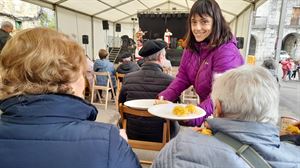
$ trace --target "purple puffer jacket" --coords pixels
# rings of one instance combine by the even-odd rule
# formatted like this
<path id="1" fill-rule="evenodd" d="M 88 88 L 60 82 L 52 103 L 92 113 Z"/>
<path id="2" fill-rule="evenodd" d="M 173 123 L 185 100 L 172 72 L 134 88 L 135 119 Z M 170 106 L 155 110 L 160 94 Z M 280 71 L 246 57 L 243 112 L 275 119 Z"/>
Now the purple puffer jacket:
<path id="1" fill-rule="evenodd" d="M 202 124 L 206 117 L 210 116 L 213 112 L 213 105 L 211 100 L 210 95 L 212 88 L 213 79 L 213 75 L 225 72 L 227 70 L 237 67 L 245 63 L 236 45 L 236 41 L 237 40 L 233 39 L 227 43 L 222 45 L 214 50 L 208 50 L 206 42 L 199 43 L 197 46 L 199 53 L 194 52 L 190 50 L 185 50 L 183 54 L 176 79 L 168 86 L 166 90 L 162 91 L 158 96 L 163 96 L 165 100 L 175 101 L 180 95 L 183 91 L 192 85 L 195 89 L 200 98 L 200 102 L 199 106 L 205 110 L 207 114 L 203 117 L 187 121 L 189 122 L 184 123 L 189 126 L 199 126 Z"/>

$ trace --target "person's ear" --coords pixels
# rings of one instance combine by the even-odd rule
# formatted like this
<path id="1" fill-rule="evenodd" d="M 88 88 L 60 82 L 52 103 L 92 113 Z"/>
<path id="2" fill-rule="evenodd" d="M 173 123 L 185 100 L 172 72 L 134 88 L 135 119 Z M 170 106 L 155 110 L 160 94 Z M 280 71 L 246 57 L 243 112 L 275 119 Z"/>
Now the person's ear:
<path id="1" fill-rule="evenodd" d="M 214 117 L 218 118 L 219 117 L 223 117 L 223 115 L 221 103 L 219 99 L 216 99 L 215 102 L 215 109 L 213 115 Z"/>
<path id="2" fill-rule="evenodd" d="M 158 62 L 159 61 L 161 63 L 163 63 L 163 54 L 161 53 L 160 53 Z"/>

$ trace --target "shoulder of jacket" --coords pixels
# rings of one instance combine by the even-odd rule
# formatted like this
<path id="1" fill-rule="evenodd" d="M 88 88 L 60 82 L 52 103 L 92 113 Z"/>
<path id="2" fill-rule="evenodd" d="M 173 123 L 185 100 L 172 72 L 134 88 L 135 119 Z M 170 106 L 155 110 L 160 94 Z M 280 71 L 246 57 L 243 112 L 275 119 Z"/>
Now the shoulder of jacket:
<path id="1" fill-rule="evenodd" d="M 111 124 L 97 122 L 91 121 L 86 121 L 81 124 L 83 124 L 82 127 L 90 128 L 88 129 L 91 130 L 91 134 L 95 135 L 99 135 L 99 137 L 103 137 L 104 134 L 105 136 L 109 137 L 110 132 L 114 130 L 112 129 L 117 129 L 116 127 Z M 105 133 L 102 135 L 100 134 Z"/>
<path id="2" fill-rule="evenodd" d="M 171 81 L 175 79 L 174 77 L 170 75 L 163 72 L 162 71 L 163 75 L 162 73 L 163 78 L 168 79 L 166 80 L 171 80 Z"/>
<path id="3" fill-rule="evenodd" d="M 217 47 L 216 51 L 219 52 L 224 52 L 224 49 L 236 50 L 238 50 L 238 49 L 235 43 L 231 41 L 228 42 L 223 44 L 218 47 Z M 227 51 L 229 50 L 225 50 Z"/>

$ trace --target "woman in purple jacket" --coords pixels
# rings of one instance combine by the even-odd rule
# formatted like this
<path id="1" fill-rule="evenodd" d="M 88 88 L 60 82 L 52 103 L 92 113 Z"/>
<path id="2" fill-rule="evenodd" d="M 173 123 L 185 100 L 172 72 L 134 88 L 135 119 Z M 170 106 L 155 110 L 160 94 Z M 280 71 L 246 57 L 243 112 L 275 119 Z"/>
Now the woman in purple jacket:
<path id="1" fill-rule="evenodd" d="M 186 43 L 186 48 L 183 54 L 176 79 L 170 84 L 168 88 L 160 93 L 159 96 L 163 96 L 164 99 L 172 101 L 176 100 L 184 90 L 193 85 L 200 98 L 200 102 L 199 106 L 207 112 L 206 116 L 192 120 L 187 121 L 182 124 L 192 126 L 200 126 L 206 118 L 212 114 L 213 110 L 212 100 L 211 100 L 210 96 L 213 80 L 219 75 L 230 69 L 235 68 L 243 64 L 244 61 L 236 45 L 236 40 L 231 32 L 229 27 L 222 14 L 219 6 L 215 0 L 197 0 L 191 9 L 188 20 L 188 29 Z"/>

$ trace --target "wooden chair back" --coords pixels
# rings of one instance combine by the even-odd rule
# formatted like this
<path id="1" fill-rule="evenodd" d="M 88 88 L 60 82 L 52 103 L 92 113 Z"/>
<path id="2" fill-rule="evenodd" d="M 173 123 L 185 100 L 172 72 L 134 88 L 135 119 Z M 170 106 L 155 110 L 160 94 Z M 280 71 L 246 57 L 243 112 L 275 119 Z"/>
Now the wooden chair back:
<path id="1" fill-rule="evenodd" d="M 122 87 L 122 83 L 123 79 L 125 76 L 125 74 L 119 73 L 117 71 L 116 76 L 117 89 L 116 93 L 117 97 L 117 99 L 119 95 Z"/>
<path id="2" fill-rule="evenodd" d="M 169 140 L 170 138 L 170 122 L 169 120 L 165 120 L 165 121 L 163 124 L 163 128 L 162 141 L 160 142 L 155 142 L 138 140 L 128 139 L 128 144 L 133 148 L 148 150 L 160 151 Z M 155 117 L 146 110 L 143 110 L 135 109 L 128 107 L 120 103 L 119 105 L 119 109 L 121 117 L 121 122 L 124 130 L 125 129 L 126 131 L 127 127 L 127 121 L 126 117 L 123 117 L 127 114 L 139 117 L 146 117 L 144 118 L 151 117 Z M 139 160 L 143 164 L 152 164 L 152 161 Z"/>

